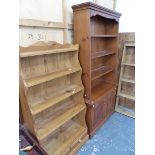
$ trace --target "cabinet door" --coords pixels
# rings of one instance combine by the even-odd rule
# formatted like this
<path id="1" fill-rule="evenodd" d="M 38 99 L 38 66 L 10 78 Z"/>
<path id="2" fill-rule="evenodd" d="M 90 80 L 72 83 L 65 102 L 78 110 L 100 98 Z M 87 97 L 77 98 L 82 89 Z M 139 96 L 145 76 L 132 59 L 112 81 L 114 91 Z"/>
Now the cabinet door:
<path id="1" fill-rule="evenodd" d="M 111 90 L 108 94 L 107 99 L 107 115 L 109 115 L 113 113 L 115 108 L 115 101 L 116 93 L 116 89 Z"/>
<path id="2" fill-rule="evenodd" d="M 105 98 L 103 98 L 103 99 L 95 103 L 94 102 L 93 113 L 93 127 L 100 125 L 99 124 L 103 122 L 107 115 L 107 105 L 105 101 Z"/>

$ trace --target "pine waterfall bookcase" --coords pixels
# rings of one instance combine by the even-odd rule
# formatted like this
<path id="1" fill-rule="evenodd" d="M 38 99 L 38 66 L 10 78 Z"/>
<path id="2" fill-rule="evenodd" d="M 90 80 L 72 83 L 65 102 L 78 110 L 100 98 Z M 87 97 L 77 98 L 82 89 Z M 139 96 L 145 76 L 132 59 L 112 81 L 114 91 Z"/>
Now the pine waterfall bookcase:
<path id="1" fill-rule="evenodd" d="M 45 150 L 49 155 L 64 155 L 73 154 L 86 142 L 88 138 L 87 131 L 87 127 L 85 121 L 86 106 L 83 97 L 84 90 L 81 79 L 81 67 L 79 63 L 78 58 L 79 45 L 68 45 L 70 44 L 63 45 L 52 42 L 45 43 L 43 42 L 39 42 L 29 47 L 20 47 L 20 98 L 24 121 L 25 125 L 33 135 L 35 135 L 38 141 Z"/>
<path id="2" fill-rule="evenodd" d="M 88 127 L 90 137 L 95 133 L 96 129 L 98 129 L 107 119 L 114 111 L 117 83 L 117 54 L 118 46 L 117 48 L 119 19 L 121 14 L 113 11 L 91 2 L 87 2 L 81 4 L 72 6 L 73 10 L 74 32 L 74 43 L 80 44 L 80 54 L 79 58 L 82 66 L 82 77 L 85 90 L 84 98 L 87 105 L 87 110 L 86 119 Z"/>

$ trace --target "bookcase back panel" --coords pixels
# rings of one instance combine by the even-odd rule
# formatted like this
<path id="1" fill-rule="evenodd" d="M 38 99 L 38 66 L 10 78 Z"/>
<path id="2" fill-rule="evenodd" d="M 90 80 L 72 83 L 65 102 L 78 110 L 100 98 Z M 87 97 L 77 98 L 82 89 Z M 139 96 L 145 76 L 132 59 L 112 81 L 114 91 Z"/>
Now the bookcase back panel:
<path id="1" fill-rule="evenodd" d="M 46 73 L 46 70 L 44 64 L 45 61 L 43 56 L 37 56 L 35 57 L 31 57 L 21 58 L 21 66 L 24 79 L 26 79 L 32 77 L 38 76 Z"/>
<path id="2" fill-rule="evenodd" d="M 123 78 L 126 79 L 131 80 L 135 80 L 135 68 L 131 66 L 124 66 L 123 74 Z"/>
<path id="3" fill-rule="evenodd" d="M 127 46 L 126 49 L 126 53 L 124 58 L 124 62 L 128 64 L 135 64 L 135 47 L 129 46 Z"/>
<path id="4" fill-rule="evenodd" d="M 22 58 L 21 61 L 21 65 L 24 78 L 26 79 L 34 77 L 39 76 L 46 74 L 64 70 L 69 69 L 76 67 L 80 67 L 79 63 L 78 62 L 78 53 L 76 52 L 69 52 L 65 53 L 56 54 L 48 55 L 43 55 L 39 56 L 31 57 Z"/>
<path id="5" fill-rule="evenodd" d="M 115 38 L 92 38 L 91 41 L 91 49 L 92 53 L 103 51 L 115 52 L 116 54 L 117 50 L 117 39 Z"/>
<path id="6" fill-rule="evenodd" d="M 135 96 L 135 84 L 133 83 L 122 82 L 121 85 L 121 90 L 120 91 L 121 93 L 133 96 Z"/>
<path id="7" fill-rule="evenodd" d="M 105 77 L 104 75 L 100 77 L 95 80 L 92 80 L 91 83 L 92 87 L 96 87 L 95 86 L 100 84 L 104 82 L 108 83 L 112 85 L 115 85 L 117 83 L 116 78 L 116 73 L 112 71 L 112 72 L 107 73 Z"/>
<path id="8" fill-rule="evenodd" d="M 135 101 L 127 98 L 121 97 L 119 97 L 119 102 L 118 102 L 120 106 L 134 110 L 135 110 Z"/>
<path id="9" fill-rule="evenodd" d="M 117 22 L 114 21 L 116 20 L 111 20 L 97 15 L 93 17 L 91 17 L 91 34 L 98 35 L 98 34 L 101 35 L 107 35 L 105 34 L 110 35 L 117 34 Z"/>

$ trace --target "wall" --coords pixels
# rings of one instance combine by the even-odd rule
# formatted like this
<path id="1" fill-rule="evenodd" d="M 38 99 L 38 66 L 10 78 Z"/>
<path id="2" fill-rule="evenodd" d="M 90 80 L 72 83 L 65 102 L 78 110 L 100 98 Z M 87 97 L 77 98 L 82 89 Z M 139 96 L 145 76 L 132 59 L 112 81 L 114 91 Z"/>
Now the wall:
<path id="1" fill-rule="evenodd" d="M 58 0 L 57 1 L 53 0 L 19 0 L 20 8 L 19 12 L 20 16 L 19 40 L 19 45 L 22 46 L 27 46 L 38 41 L 56 41 L 60 43 L 72 43 L 73 38 L 72 29 L 72 25 L 73 15 L 71 6 L 75 4 L 77 4 L 88 1 L 88 0 Z M 108 8 L 113 9 L 114 1 L 116 0 L 89 0 L 90 1 L 94 2 Z"/>
<path id="2" fill-rule="evenodd" d="M 135 32 L 135 17 L 136 11 L 135 4 L 135 0 L 117 0 L 116 7 L 116 11 L 120 12 L 121 14 L 122 12 L 122 15 L 120 19 L 119 32 Z"/>

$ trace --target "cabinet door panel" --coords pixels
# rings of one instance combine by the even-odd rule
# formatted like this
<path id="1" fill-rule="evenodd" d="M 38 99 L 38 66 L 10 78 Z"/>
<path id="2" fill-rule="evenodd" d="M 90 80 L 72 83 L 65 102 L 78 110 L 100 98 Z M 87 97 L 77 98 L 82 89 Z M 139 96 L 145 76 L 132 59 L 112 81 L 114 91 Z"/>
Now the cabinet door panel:
<path id="1" fill-rule="evenodd" d="M 113 90 L 108 93 L 107 100 L 107 115 L 112 114 L 110 113 L 114 112 L 115 106 L 115 102 L 116 90 L 115 89 Z"/>
<path id="2" fill-rule="evenodd" d="M 103 98 L 103 99 L 96 103 L 95 104 L 94 108 L 93 109 L 94 116 L 93 119 L 93 125 L 94 127 L 99 124 L 106 118 L 107 112 L 107 105 L 105 101 L 105 98 Z"/>

